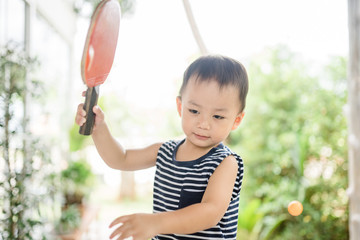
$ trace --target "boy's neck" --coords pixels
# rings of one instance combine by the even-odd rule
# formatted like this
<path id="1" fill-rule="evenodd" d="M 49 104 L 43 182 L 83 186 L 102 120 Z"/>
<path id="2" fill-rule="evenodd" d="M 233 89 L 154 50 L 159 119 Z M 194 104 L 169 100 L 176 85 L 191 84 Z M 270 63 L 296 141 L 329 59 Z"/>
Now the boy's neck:
<path id="1" fill-rule="evenodd" d="M 205 147 L 200 147 L 193 144 L 189 141 L 186 138 L 185 140 L 179 147 L 176 153 L 176 160 L 179 161 L 190 161 L 195 160 L 203 156 L 208 153 L 211 149 L 217 146 L 218 144 L 213 146 Z"/>

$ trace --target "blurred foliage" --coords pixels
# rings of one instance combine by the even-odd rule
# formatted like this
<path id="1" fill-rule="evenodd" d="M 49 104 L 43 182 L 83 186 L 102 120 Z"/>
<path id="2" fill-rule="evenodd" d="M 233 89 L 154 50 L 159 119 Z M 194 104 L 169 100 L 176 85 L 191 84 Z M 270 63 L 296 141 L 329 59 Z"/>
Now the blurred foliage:
<path id="1" fill-rule="evenodd" d="M 75 122 L 70 129 L 69 132 L 69 148 L 70 152 L 75 152 L 80 150 L 84 148 L 88 142 L 87 139 L 88 139 L 87 136 L 86 136 L 79 134 L 79 127 Z"/>
<path id="2" fill-rule="evenodd" d="M 107 123 L 111 131 L 116 136 L 124 136 L 129 132 L 129 128 L 134 124 L 136 124 L 139 120 L 131 116 L 130 109 L 122 99 L 122 97 L 117 95 L 113 93 L 108 93 L 107 95 L 103 95 L 99 97 L 98 104 L 103 111 L 105 115 Z"/>
<path id="3" fill-rule="evenodd" d="M 75 194 L 86 195 L 92 188 L 94 183 L 95 177 L 94 173 L 92 171 L 90 164 L 84 160 L 81 159 L 76 161 L 69 161 L 68 167 L 61 171 L 61 181 L 64 191 L 68 194 Z"/>
<path id="4" fill-rule="evenodd" d="M 135 6 L 136 2 L 135 0 L 118 0 L 119 3 L 121 8 L 121 12 L 122 16 L 132 15 L 133 14 L 135 10 Z M 84 6 L 84 4 L 90 3 L 93 9 L 95 9 L 97 5 L 102 1 L 100 0 L 76 0 L 74 6 L 74 11 L 79 14 L 80 14 L 82 9 Z"/>
<path id="5" fill-rule="evenodd" d="M 66 210 L 62 211 L 61 217 L 60 218 L 56 224 L 56 232 L 60 234 L 68 234 L 72 232 L 80 226 L 81 222 L 81 217 L 80 210 L 74 205 L 70 205 Z"/>
<path id="6" fill-rule="evenodd" d="M 243 127 L 230 135 L 229 140 L 231 147 L 240 153 L 245 161 L 245 173 L 243 189 L 240 202 L 239 235 L 246 239 L 335 239 L 348 239 L 348 199 L 346 194 L 347 182 L 347 128 L 343 108 L 346 103 L 346 60 L 342 57 L 335 57 L 320 73 L 314 74 L 306 63 L 297 55 L 284 46 L 277 46 L 276 48 L 268 49 L 254 58 L 248 68 L 250 83 L 250 89 Z M 287 213 L 287 204 L 293 200 L 299 200 L 304 205 L 304 211 L 300 216 L 294 217 Z"/>
<path id="7" fill-rule="evenodd" d="M 47 140 L 36 136 L 29 130 L 29 120 L 25 113 L 31 100 L 32 105 L 36 104 L 38 100 L 42 95 L 42 91 L 41 83 L 29 77 L 30 73 L 36 67 L 38 63 L 35 58 L 28 57 L 21 45 L 11 42 L 0 48 L 0 156 L 0 204 L 1 208 L 0 217 L 0 239 L 37 239 L 44 238 L 46 234 L 45 226 L 48 220 L 46 214 L 42 211 L 44 205 L 53 203 L 51 198 L 53 193 L 49 182 L 45 180 L 52 169 L 50 162 L 49 150 L 50 146 L 44 142 Z"/>

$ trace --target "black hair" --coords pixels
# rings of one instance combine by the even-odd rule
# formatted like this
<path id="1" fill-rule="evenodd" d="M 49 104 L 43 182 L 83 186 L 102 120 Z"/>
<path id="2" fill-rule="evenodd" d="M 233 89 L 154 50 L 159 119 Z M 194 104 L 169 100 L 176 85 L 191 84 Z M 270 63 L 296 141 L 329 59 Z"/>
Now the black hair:
<path id="1" fill-rule="evenodd" d="M 192 76 L 195 76 L 196 81 L 202 81 L 200 82 L 211 81 L 216 81 L 219 85 L 220 89 L 230 85 L 238 88 L 239 92 L 239 99 L 241 104 L 240 111 L 241 113 L 244 109 L 246 104 L 246 98 L 248 91 L 248 78 L 246 70 L 244 66 L 239 62 L 231 58 L 219 55 L 207 55 L 199 58 L 192 63 L 190 65 L 184 72 L 183 81 L 182 85 L 180 89 L 180 97 L 187 85 L 189 80 Z"/>

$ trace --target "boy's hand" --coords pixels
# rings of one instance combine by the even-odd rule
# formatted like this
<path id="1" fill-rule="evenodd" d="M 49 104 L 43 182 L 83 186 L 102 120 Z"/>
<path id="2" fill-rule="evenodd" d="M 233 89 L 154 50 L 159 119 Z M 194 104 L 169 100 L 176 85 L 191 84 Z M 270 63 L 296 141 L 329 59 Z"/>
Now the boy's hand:
<path id="1" fill-rule="evenodd" d="M 82 103 L 78 105 L 77 112 L 75 117 L 75 121 L 77 125 L 82 126 L 86 121 L 86 112 L 83 108 L 84 103 Z M 93 109 L 93 111 L 95 115 L 95 122 L 94 131 L 97 125 L 98 126 L 104 123 L 104 114 L 100 107 L 98 106 L 94 106 Z M 85 96 L 85 92 L 84 91 L 82 95 Z"/>
<path id="2" fill-rule="evenodd" d="M 133 214 L 119 217 L 114 220 L 109 226 L 109 229 L 117 225 L 115 229 L 110 236 L 110 239 L 117 237 L 116 240 L 121 240 L 129 238 L 136 240 L 146 240 L 156 235 L 156 224 L 154 218 L 154 214 Z"/>
<path id="3" fill-rule="evenodd" d="M 76 125 L 77 123 L 80 127 L 81 126 L 86 122 L 86 113 L 84 109 L 83 108 L 84 103 L 82 103 L 78 105 L 77 111 L 75 119 Z M 96 127 L 104 123 L 104 114 L 100 107 L 98 106 L 94 106 L 93 111 L 95 114 L 95 122 L 94 131 Z"/>

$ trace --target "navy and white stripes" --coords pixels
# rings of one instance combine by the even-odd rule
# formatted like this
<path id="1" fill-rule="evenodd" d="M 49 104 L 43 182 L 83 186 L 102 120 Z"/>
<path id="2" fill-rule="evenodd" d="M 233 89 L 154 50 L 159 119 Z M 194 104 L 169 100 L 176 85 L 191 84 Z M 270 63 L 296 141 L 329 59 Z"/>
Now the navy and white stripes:
<path id="1" fill-rule="evenodd" d="M 238 212 L 239 197 L 243 176 L 243 162 L 241 158 L 224 145 L 220 144 L 208 152 L 207 154 L 196 160 L 190 161 L 177 161 L 175 157 L 177 149 L 184 141 L 169 141 L 163 144 L 159 150 L 156 165 L 156 171 L 154 184 L 153 205 L 153 209 L 154 213 L 168 211 L 172 211 L 183 208 L 196 203 L 200 203 L 207 186 L 209 179 L 215 170 L 226 156 L 233 155 L 238 160 L 238 175 L 233 190 L 231 201 L 225 214 L 218 224 L 212 228 L 189 235 L 160 235 L 153 238 L 154 239 L 223 239 L 236 239 Z"/>

